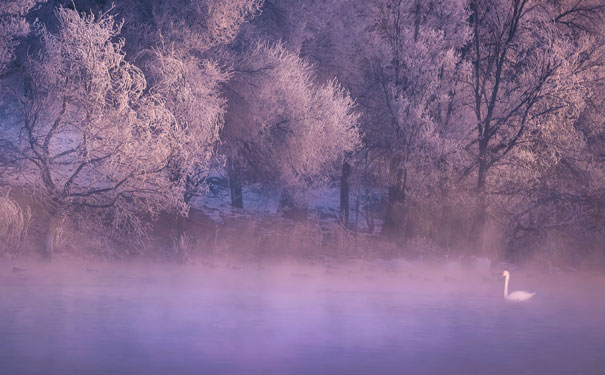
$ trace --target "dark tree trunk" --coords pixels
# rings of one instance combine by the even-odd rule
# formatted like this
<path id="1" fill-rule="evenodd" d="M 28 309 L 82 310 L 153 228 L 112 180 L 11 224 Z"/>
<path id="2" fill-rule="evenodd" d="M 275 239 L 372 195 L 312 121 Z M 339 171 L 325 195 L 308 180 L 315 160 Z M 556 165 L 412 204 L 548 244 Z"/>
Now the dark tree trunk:
<path id="1" fill-rule="evenodd" d="M 291 193 L 285 190 L 280 194 L 279 209 L 281 212 L 283 217 L 288 219 L 300 221 L 304 221 L 307 219 L 308 211 L 308 207 L 299 205 L 295 200 Z"/>
<path id="2" fill-rule="evenodd" d="M 489 138 L 485 137 L 481 137 L 479 143 L 479 152 L 478 169 L 477 186 L 477 190 L 479 194 L 483 194 L 485 190 L 485 186 L 488 169 L 489 168 L 488 161 L 488 157 L 487 153 L 488 149 Z"/>
<path id="3" fill-rule="evenodd" d="M 177 213 L 175 228 L 175 234 L 176 234 L 174 246 L 175 255 L 178 261 L 186 263 L 190 261 L 188 245 L 186 241 L 186 229 L 188 218 L 182 216 Z"/>
<path id="4" fill-rule="evenodd" d="M 382 229 L 381 234 L 388 236 L 392 236 L 399 232 L 401 228 L 403 219 L 403 204 L 405 200 L 405 193 L 403 187 L 399 184 L 393 184 L 388 187 L 388 197 L 385 217 Z"/>
<path id="5" fill-rule="evenodd" d="M 229 159 L 227 163 L 227 169 L 229 186 L 231 199 L 231 203 L 232 207 L 237 208 L 243 208 L 243 199 L 242 184 L 243 182 L 241 166 L 235 160 Z"/>
<path id="6" fill-rule="evenodd" d="M 478 192 L 476 208 L 471 228 L 471 232 L 469 238 L 472 249 L 467 247 L 469 251 L 472 250 L 479 251 L 483 251 L 481 241 L 482 239 L 487 217 L 487 204 L 484 192 Z"/>
<path id="7" fill-rule="evenodd" d="M 480 139 L 479 146 L 478 177 L 477 175 L 477 198 L 476 209 L 471 227 L 471 232 L 469 236 L 471 247 L 476 248 L 473 250 L 480 250 L 482 236 L 485 226 L 487 207 L 485 192 L 485 188 L 487 173 L 489 167 L 487 159 L 487 154 L 489 138 L 484 137 Z"/>
<path id="8" fill-rule="evenodd" d="M 401 232 L 404 214 L 405 190 L 405 174 L 402 168 L 398 164 L 398 159 L 394 159 L 391 163 L 390 174 L 391 174 L 390 183 L 388 187 L 388 192 L 386 212 L 381 234 L 387 236 L 394 236 Z"/>
<path id="9" fill-rule="evenodd" d="M 346 161 L 343 162 L 340 184 L 340 219 L 342 224 L 343 222 L 345 226 L 349 226 L 349 214 L 350 210 L 349 197 L 350 189 L 349 178 L 351 174 L 352 168 L 350 164 Z"/>
<path id="10" fill-rule="evenodd" d="M 188 204 L 189 204 L 191 200 L 197 193 L 196 191 L 198 187 L 200 182 L 199 180 L 195 180 L 192 178 L 188 176 L 186 179 L 186 186 L 184 194 L 184 202 Z"/>
<path id="11" fill-rule="evenodd" d="M 48 212 L 48 221 L 46 229 L 44 252 L 43 256 L 46 260 L 51 261 L 54 255 L 57 237 L 57 228 L 60 218 L 58 213 L 56 209 L 52 208 Z"/>

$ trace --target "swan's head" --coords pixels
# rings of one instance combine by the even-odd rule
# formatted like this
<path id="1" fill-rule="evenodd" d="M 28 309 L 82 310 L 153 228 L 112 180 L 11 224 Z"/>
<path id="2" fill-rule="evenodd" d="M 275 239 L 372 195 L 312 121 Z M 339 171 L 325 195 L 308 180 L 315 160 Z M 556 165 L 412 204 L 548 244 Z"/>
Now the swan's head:
<path id="1" fill-rule="evenodd" d="M 502 274 L 501 278 L 502 277 L 510 277 L 510 275 L 509 271 L 505 270 Z"/>

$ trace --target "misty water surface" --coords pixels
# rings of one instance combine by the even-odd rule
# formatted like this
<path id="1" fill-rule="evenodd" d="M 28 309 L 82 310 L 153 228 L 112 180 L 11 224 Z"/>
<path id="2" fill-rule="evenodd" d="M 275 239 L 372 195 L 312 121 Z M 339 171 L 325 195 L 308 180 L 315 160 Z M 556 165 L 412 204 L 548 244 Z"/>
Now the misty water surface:
<path id="1" fill-rule="evenodd" d="M 605 306 L 602 278 L 576 275 L 560 278 L 550 275 L 528 277 L 512 274 L 511 287 L 537 291 L 536 297 L 528 304 L 507 304 L 502 299 L 502 283 L 495 275 L 443 276 L 439 271 L 422 274 L 407 271 L 385 275 L 369 272 L 285 269 L 274 270 L 245 267 L 228 269 L 186 266 L 144 267 L 106 265 L 87 271 L 82 265 L 62 266 L 29 266 L 25 272 L 14 272 L 6 265 L 0 274 L 0 374 L 506 374 L 605 374 Z"/>

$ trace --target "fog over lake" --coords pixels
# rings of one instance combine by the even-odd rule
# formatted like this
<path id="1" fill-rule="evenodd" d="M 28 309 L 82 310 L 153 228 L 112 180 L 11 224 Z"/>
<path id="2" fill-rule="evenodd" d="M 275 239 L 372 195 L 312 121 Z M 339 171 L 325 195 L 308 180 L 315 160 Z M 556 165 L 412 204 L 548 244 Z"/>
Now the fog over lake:
<path id="1" fill-rule="evenodd" d="M 496 271 L 481 274 L 472 270 L 452 272 L 436 267 L 389 272 L 353 265 L 336 267 L 279 265 L 266 266 L 250 265 L 197 266 L 111 265 L 88 266 L 81 264 L 28 265 L 16 271 L 4 263 L 0 273 L 0 374 L 471 374 L 602 374 L 605 369 L 605 299 L 602 292 L 605 278 L 597 274 L 572 273 L 559 275 L 522 270 L 512 271 L 511 288 L 538 292 L 529 303 L 513 304 L 503 301 L 503 282 Z"/>

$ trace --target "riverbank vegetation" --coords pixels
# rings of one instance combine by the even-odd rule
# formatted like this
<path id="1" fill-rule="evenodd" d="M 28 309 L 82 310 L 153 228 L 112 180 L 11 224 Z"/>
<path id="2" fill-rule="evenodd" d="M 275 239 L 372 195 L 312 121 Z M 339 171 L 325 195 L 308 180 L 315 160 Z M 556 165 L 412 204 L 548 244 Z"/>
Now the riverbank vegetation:
<path id="1" fill-rule="evenodd" d="M 195 262 L 227 254 L 244 258 L 299 257 L 311 259 L 354 258 L 474 259 L 484 257 L 518 263 L 604 264 L 605 248 L 605 6 L 599 0 L 499 0 L 395 0 L 345 1 L 237 0 L 117 1 L 9 0 L 0 4 L 0 252 L 8 257 L 78 257 L 110 260 L 137 257 Z"/>

